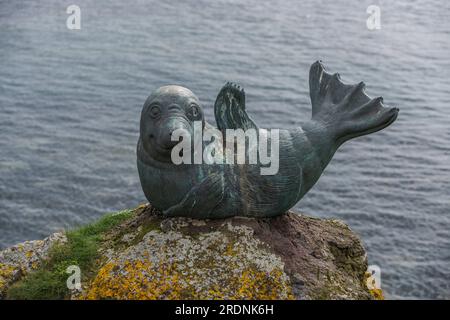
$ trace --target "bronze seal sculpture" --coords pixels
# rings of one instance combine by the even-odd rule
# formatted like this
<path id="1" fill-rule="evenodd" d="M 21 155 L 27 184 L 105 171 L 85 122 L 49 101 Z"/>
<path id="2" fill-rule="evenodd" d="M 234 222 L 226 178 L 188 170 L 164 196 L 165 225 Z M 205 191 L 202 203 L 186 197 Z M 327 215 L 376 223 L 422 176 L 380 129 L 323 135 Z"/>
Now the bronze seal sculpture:
<path id="1" fill-rule="evenodd" d="M 178 86 L 165 86 L 158 89 L 149 96 L 143 107 L 140 123 L 140 135 L 137 148 L 137 165 L 142 188 L 148 201 L 166 216 L 185 216 L 199 218 L 222 218 L 237 215 L 253 217 L 268 217 L 283 214 L 297 203 L 317 181 L 339 146 L 347 140 L 381 130 L 395 121 L 399 110 L 395 108 L 385 108 L 382 97 L 372 99 L 365 94 L 363 81 L 356 85 L 343 84 L 338 73 L 332 75 L 326 72 L 319 60 L 311 66 L 309 77 L 310 95 L 312 106 L 312 117 L 299 127 L 287 130 L 278 130 L 278 151 L 273 146 L 274 136 L 266 135 L 264 139 L 259 136 L 257 144 L 267 143 L 271 146 L 267 151 L 278 155 L 277 171 L 273 174 L 261 174 L 267 164 L 257 163 L 229 163 L 225 161 L 215 161 L 207 163 L 173 163 L 174 149 L 179 142 L 172 135 L 178 130 L 194 136 L 195 124 L 205 131 L 214 130 L 224 133 L 225 137 L 222 142 L 223 149 L 212 153 L 216 159 L 222 159 L 236 142 L 228 143 L 226 134 L 230 129 L 246 131 L 254 129 L 264 133 L 249 117 L 245 110 L 245 92 L 238 86 L 228 82 L 219 92 L 214 108 L 218 130 L 206 122 L 198 98 L 188 89 Z M 187 151 L 193 153 L 198 144 L 203 151 L 210 143 L 197 139 Z M 191 156 L 182 153 L 176 152 L 181 157 Z M 251 155 L 246 151 L 246 159 Z"/>

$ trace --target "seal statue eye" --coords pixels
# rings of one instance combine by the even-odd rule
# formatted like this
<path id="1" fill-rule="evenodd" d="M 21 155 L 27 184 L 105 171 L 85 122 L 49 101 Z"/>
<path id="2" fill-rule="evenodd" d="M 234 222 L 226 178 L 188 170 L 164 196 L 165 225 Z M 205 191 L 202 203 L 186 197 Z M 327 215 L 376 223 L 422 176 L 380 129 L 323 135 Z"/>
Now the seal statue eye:
<path id="1" fill-rule="evenodd" d="M 159 117 L 161 113 L 161 111 L 159 107 L 157 106 L 153 106 L 152 108 L 151 106 L 150 112 L 150 116 L 153 118 L 159 118 Z"/>
<path id="2" fill-rule="evenodd" d="M 191 118 L 194 119 L 195 119 L 199 118 L 200 114 L 200 111 L 198 107 L 199 106 L 193 105 L 192 104 L 188 113 Z"/>

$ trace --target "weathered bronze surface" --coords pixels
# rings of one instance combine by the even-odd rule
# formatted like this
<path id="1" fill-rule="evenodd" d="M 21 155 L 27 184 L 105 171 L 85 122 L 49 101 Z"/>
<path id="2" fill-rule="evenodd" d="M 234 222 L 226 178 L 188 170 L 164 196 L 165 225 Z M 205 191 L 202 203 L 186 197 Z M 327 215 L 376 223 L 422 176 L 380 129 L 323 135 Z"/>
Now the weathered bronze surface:
<path id="1" fill-rule="evenodd" d="M 312 105 L 312 118 L 296 128 L 279 130 L 279 171 L 274 175 L 261 175 L 261 164 L 174 164 L 171 159 L 171 150 L 179 142 L 171 140 L 171 134 L 178 128 L 193 134 L 193 123 L 200 120 L 205 131 L 213 127 L 205 121 L 198 98 L 188 89 L 178 86 L 165 86 L 158 89 L 148 97 L 141 112 L 140 135 L 137 148 L 137 164 L 142 188 L 149 202 L 168 216 L 186 216 L 200 218 L 220 218 L 237 215 L 257 217 L 268 217 L 283 214 L 297 203 L 317 181 L 339 146 L 349 139 L 375 132 L 386 127 L 395 121 L 399 110 L 395 108 L 385 108 L 381 97 L 371 99 L 364 93 L 364 82 L 354 85 L 348 85 L 341 82 L 339 74 L 328 74 L 319 60 L 311 66 L 309 78 L 310 94 Z M 245 110 L 245 95 L 243 90 L 235 84 L 227 83 L 220 91 L 215 103 L 215 116 L 218 129 L 223 132 L 227 129 L 259 129 L 248 116 Z"/>

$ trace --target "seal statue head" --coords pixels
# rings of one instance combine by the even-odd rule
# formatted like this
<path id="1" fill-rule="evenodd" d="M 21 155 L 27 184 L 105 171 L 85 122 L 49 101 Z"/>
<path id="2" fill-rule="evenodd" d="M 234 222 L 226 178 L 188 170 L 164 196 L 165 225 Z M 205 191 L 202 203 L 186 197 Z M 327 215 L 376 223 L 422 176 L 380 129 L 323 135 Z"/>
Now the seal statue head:
<path id="1" fill-rule="evenodd" d="M 147 99 L 142 110 L 140 125 L 140 131 L 143 147 L 149 156 L 158 161 L 167 162 L 171 162 L 171 150 L 179 141 L 172 141 L 172 133 L 176 130 L 186 130 L 192 137 L 194 128 L 193 121 L 201 121 L 204 126 L 204 118 L 203 111 L 200 106 L 199 99 L 188 89 L 184 87 L 175 85 L 167 85 L 159 88 L 150 95 Z"/>

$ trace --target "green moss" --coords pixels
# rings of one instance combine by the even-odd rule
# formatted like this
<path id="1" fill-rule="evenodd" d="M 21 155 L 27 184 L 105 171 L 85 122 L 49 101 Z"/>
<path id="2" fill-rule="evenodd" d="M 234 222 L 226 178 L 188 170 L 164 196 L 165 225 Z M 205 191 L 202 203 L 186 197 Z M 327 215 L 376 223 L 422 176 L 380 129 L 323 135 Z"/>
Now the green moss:
<path id="1" fill-rule="evenodd" d="M 157 230 L 159 231 L 161 230 L 160 225 L 160 221 L 155 219 L 156 220 L 151 220 L 147 221 L 143 224 L 141 229 L 140 231 L 133 240 L 131 244 L 134 245 L 140 242 L 147 233 L 153 230 Z"/>
<path id="2" fill-rule="evenodd" d="M 23 299 L 27 300 L 34 299 L 57 299 L 66 295 L 66 288 L 60 284 L 65 280 L 58 274 L 52 271 L 44 270 L 38 270 L 25 277 L 23 280 L 9 288 L 7 295 L 7 299 Z"/>
<path id="3" fill-rule="evenodd" d="M 9 288 L 6 296 L 10 299 L 63 299 L 67 297 L 69 293 L 66 285 L 66 281 L 69 275 L 66 272 L 67 267 L 71 265 L 75 265 L 79 266 L 82 272 L 82 281 L 84 281 L 94 274 L 96 270 L 96 261 L 99 257 L 98 250 L 102 240 L 103 234 L 114 227 L 132 216 L 133 212 L 131 209 L 113 214 L 106 215 L 96 222 L 78 229 L 66 232 L 67 242 L 63 244 L 57 244 L 50 251 L 48 259 L 42 262 L 41 266 L 38 270 L 28 274 L 18 282 Z"/>
<path id="4" fill-rule="evenodd" d="M 328 300 L 337 299 L 335 298 L 341 296 L 345 295 L 345 291 L 344 291 L 342 286 L 346 285 L 345 284 L 341 284 L 338 282 L 333 282 L 329 281 L 329 282 L 324 284 L 323 286 L 318 288 L 310 293 L 311 296 L 313 300 Z"/>

